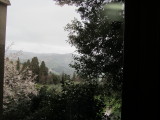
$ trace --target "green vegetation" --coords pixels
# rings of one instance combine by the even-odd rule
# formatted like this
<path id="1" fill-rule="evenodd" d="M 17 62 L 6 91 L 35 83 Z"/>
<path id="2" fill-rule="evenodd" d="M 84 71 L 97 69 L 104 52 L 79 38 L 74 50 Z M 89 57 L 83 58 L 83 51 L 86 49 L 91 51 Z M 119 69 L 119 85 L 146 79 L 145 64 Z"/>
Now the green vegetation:
<path id="1" fill-rule="evenodd" d="M 54 0 L 60 5 L 68 4 L 69 5 L 75 5 L 79 7 L 77 11 L 81 16 L 82 21 L 79 21 L 76 19 L 66 26 L 65 30 L 69 32 L 68 38 L 68 42 L 72 45 L 76 47 L 79 54 L 74 56 L 74 63 L 69 65 L 76 70 L 72 76 L 67 74 L 63 72 L 59 75 L 56 74 L 49 71 L 44 61 L 39 62 L 38 57 L 33 57 L 31 61 L 29 60 L 22 64 L 18 58 L 17 63 L 17 70 L 23 72 L 24 69 L 27 68 L 31 71 L 36 78 L 34 80 L 38 94 L 36 95 L 30 95 L 30 100 L 21 100 L 16 104 L 9 106 L 10 110 L 4 110 L 4 120 L 45 120 L 101 120 L 106 112 L 111 119 L 112 120 L 121 120 L 121 102 L 123 74 L 123 25 L 124 23 L 122 14 L 120 15 L 121 19 L 113 20 L 109 14 L 106 14 L 105 10 L 111 9 L 109 7 L 104 9 L 103 9 L 106 4 L 105 0 L 89 0 L 85 1 L 77 0 Z M 117 7 L 114 3 L 114 10 L 119 8 L 119 4 Z M 109 5 L 112 7 L 112 4 Z"/>
<path id="2" fill-rule="evenodd" d="M 119 9 L 122 7 L 122 3 L 117 2 L 113 2 L 106 4 L 106 0 L 89 0 L 85 1 L 77 0 L 78 1 L 72 0 L 56 0 L 59 5 L 63 5 L 65 4 L 78 6 L 77 12 L 81 15 L 81 21 L 74 19 L 71 23 L 66 26 L 65 30 L 69 32 L 68 37 L 68 42 L 77 48 L 77 52 L 81 55 L 77 56 L 74 56 L 75 63 L 70 66 L 74 68 L 80 77 L 86 80 L 90 81 L 97 80 L 97 81 L 102 80 L 105 87 L 104 86 L 105 91 L 102 90 L 106 96 L 109 103 L 112 110 L 112 114 L 116 113 L 120 113 L 121 103 L 122 88 L 123 74 L 123 42 L 124 22 L 123 9 Z M 120 114 L 118 116 L 120 119 Z"/>
<path id="3" fill-rule="evenodd" d="M 16 66 L 16 68 L 19 72 L 20 68 L 20 62 L 19 58 L 18 58 Z"/>
<path id="4" fill-rule="evenodd" d="M 73 61 L 74 61 L 71 53 L 67 54 L 63 54 L 47 53 L 40 53 L 42 54 L 38 53 L 25 52 L 24 51 L 22 56 L 19 56 L 19 58 L 21 61 L 21 63 L 25 63 L 29 60 L 30 60 L 30 62 L 33 57 L 37 57 L 39 61 L 40 64 L 43 61 L 45 61 L 45 63 L 49 70 L 50 71 L 54 73 L 59 75 L 63 72 L 67 74 L 72 75 L 75 70 L 73 68 L 69 67 L 69 64 Z M 13 50 L 9 50 L 8 52 L 7 50 L 6 57 L 9 57 L 11 60 L 10 55 L 17 53 L 19 51 Z M 12 58 L 12 60 L 17 60 L 17 58 Z"/>
<path id="5" fill-rule="evenodd" d="M 97 83 L 95 82 L 91 83 L 87 82 L 79 84 L 74 84 L 73 82 L 67 81 L 62 86 L 52 85 L 54 86 L 48 85 L 37 85 L 37 88 L 39 88 L 39 94 L 36 96 L 32 96 L 32 99 L 29 101 L 25 101 L 25 100 L 20 102 L 16 105 L 11 107 L 15 109 L 9 109 L 11 110 L 5 112 L 4 115 L 5 120 L 13 120 L 13 118 L 17 120 L 44 120 L 42 119 L 51 120 L 88 120 L 92 120 L 96 119 L 97 120 L 101 120 L 101 116 L 102 116 L 104 112 L 103 109 L 105 105 L 104 103 L 104 99 L 103 95 L 100 95 L 98 87 L 99 87 Z M 56 87 L 61 87 L 60 89 L 62 90 L 58 91 Z M 100 99 L 98 99 L 94 96 L 96 96 L 98 95 Z"/>

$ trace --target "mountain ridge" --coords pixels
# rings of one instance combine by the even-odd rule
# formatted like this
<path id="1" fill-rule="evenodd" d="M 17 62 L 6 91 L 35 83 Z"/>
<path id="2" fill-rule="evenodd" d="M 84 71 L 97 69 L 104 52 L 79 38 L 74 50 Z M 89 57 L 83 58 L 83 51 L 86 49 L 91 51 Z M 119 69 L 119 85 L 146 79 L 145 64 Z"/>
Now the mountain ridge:
<path id="1" fill-rule="evenodd" d="M 9 59 L 17 60 L 19 56 L 20 61 L 23 63 L 27 61 L 29 59 L 30 61 L 33 57 L 37 57 L 39 61 L 40 64 L 43 60 L 45 62 L 47 67 L 48 67 L 50 71 L 56 73 L 56 74 L 60 74 L 64 72 L 65 73 L 71 75 L 72 75 L 75 70 L 73 68 L 69 67 L 69 64 L 73 63 L 73 60 L 74 62 L 72 55 L 74 54 L 70 53 L 63 54 L 53 53 L 41 53 L 29 52 L 13 50 L 8 50 L 5 55 L 5 56 L 11 58 Z M 15 57 L 12 57 L 13 56 Z"/>

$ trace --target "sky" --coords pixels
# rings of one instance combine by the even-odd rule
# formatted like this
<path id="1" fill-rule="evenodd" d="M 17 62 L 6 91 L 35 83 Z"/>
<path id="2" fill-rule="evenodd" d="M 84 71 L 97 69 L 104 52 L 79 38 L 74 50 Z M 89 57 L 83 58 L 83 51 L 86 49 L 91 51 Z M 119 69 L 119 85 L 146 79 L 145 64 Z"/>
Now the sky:
<path id="1" fill-rule="evenodd" d="M 70 44 L 66 42 L 68 33 L 67 31 L 64 31 L 64 27 L 65 27 L 67 23 L 71 23 L 71 20 L 75 19 L 74 18 L 74 17 L 80 19 L 80 18 L 79 14 L 75 12 L 76 7 L 72 6 L 67 6 L 67 5 L 62 7 L 55 4 L 56 3 L 52 0 L 10 0 L 12 6 L 8 6 L 7 17 L 7 22 L 6 43 L 6 47 L 11 46 L 9 45 L 14 44 L 9 48 L 12 50 L 20 50 L 25 52 L 44 53 L 60 53 L 58 54 L 73 53 L 76 49 L 70 45 Z"/>

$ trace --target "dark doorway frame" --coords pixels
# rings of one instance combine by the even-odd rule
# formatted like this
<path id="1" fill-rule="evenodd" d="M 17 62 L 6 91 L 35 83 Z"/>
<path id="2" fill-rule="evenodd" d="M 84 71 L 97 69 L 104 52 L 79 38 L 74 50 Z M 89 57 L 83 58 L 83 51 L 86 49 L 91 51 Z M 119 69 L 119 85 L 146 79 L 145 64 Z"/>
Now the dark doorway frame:
<path id="1" fill-rule="evenodd" d="M 160 23 L 159 16 L 160 18 L 159 9 L 159 5 L 157 1 L 151 2 L 153 1 L 147 1 L 139 0 L 141 1 L 125 0 L 125 23 L 124 46 L 124 80 L 123 85 L 122 108 L 122 120 L 153 120 L 158 118 L 158 113 L 156 109 L 158 109 L 158 82 L 160 79 L 160 68 L 159 64 L 160 60 L 160 44 L 158 44 L 160 39 L 160 33 L 158 30 L 160 27 Z"/>

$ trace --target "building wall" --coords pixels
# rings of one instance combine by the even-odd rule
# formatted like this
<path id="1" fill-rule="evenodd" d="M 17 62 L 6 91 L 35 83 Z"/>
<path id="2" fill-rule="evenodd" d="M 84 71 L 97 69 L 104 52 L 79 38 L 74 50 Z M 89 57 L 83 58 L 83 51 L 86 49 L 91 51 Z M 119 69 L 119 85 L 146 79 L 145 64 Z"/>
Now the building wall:
<path id="1" fill-rule="evenodd" d="M 2 114 L 3 110 L 2 112 L 3 102 L 3 86 L 4 70 L 4 57 L 5 47 L 5 43 L 6 27 L 6 20 L 7 6 L 4 4 L 0 3 L 0 120 L 2 120 Z"/>
<path id="2" fill-rule="evenodd" d="M 7 6 L 5 5 L 0 3 L 0 45 L 4 45 L 5 44 L 5 40 L 6 26 L 6 18 L 7 8 L 6 10 Z"/>

